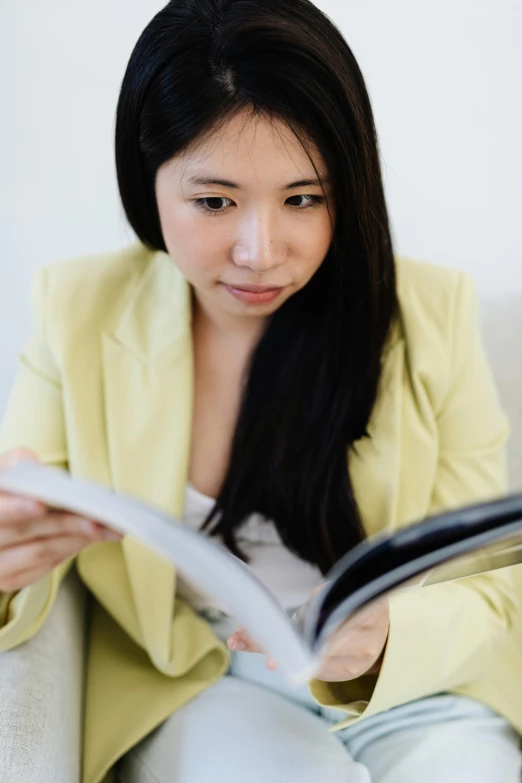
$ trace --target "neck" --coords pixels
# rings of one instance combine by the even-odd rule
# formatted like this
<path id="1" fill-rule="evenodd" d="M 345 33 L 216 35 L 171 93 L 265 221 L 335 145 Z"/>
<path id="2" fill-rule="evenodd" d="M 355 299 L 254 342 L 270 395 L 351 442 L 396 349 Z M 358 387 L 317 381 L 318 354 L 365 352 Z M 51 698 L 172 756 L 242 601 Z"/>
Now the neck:
<path id="1" fill-rule="evenodd" d="M 217 312 L 205 302 L 203 298 L 192 288 L 193 318 L 194 329 L 200 333 L 213 338 L 239 344 L 252 346 L 258 342 L 265 327 L 267 318 L 263 317 L 258 318 L 245 316 L 236 316 L 221 312 Z"/>

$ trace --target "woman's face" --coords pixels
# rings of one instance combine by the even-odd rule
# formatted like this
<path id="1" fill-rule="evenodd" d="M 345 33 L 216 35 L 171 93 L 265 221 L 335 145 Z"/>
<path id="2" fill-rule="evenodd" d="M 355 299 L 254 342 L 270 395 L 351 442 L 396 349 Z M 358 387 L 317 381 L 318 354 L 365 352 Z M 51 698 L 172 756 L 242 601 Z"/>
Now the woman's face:
<path id="1" fill-rule="evenodd" d="M 197 302 L 212 319 L 262 318 L 271 314 L 287 299 L 307 284 L 323 261 L 332 239 L 332 227 L 326 199 L 334 216 L 329 190 L 322 192 L 312 165 L 300 143 L 285 124 L 248 114 L 238 114 L 217 132 L 160 167 L 156 180 L 156 195 L 162 230 L 168 253 L 194 289 Z M 313 160 L 322 177 L 327 178 L 325 164 L 312 149 Z"/>

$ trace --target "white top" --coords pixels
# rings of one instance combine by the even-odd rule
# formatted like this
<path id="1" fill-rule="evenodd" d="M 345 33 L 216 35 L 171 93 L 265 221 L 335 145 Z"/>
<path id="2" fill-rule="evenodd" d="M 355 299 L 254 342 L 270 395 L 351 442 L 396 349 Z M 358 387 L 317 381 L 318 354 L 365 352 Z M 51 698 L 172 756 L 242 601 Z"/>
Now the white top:
<path id="1" fill-rule="evenodd" d="M 323 579 L 320 569 L 298 557 L 285 547 L 273 522 L 267 521 L 261 514 L 253 514 L 236 533 L 237 542 L 243 552 L 249 556 L 250 560 L 249 566 L 285 609 L 297 607 L 309 598 L 313 590 Z M 186 525 L 198 529 L 216 501 L 196 490 L 189 482 L 186 488 L 183 520 Z M 215 599 L 204 596 L 200 589 L 178 574 L 177 585 L 177 594 L 184 598 L 197 610 L 219 609 L 225 611 Z M 217 544 L 225 548 L 220 536 L 215 536 L 211 539 Z"/>

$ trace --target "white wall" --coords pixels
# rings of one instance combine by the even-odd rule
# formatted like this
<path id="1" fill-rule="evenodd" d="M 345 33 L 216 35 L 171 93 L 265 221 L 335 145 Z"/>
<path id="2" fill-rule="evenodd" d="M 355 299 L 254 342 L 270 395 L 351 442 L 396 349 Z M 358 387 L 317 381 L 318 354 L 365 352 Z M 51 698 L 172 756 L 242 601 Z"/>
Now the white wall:
<path id="1" fill-rule="evenodd" d="M 440 0 L 436 3 L 402 0 L 321 0 L 316 3 L 340 26 L 361 65 L 372 98 L 381 145 L 389 205 L 397 252 L 469 270 L 475 275 L 482 295 L 497 296 L 522 288 L 522 238 L 520 228 L 522 209 L 522 47 L 522 0 Z M 143 27 L 165 3 L 154 0 L 45 0 L 0 0 L 0 239 L 0 416 L 13 380 L 18 352 L 30 331 L 29 282 L 35 268 L 61 258 L 125 246 L 133 240 L 118 199 L 113 158 L 114 117 L 119 86 L 130 52 Z"/>

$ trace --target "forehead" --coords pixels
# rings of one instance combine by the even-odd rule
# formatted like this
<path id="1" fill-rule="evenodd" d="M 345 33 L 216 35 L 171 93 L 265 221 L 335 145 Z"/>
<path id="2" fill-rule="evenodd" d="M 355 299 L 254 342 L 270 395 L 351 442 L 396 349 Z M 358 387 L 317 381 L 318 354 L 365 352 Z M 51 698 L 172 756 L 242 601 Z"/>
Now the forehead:
<path id="1" fill-rule="evenodd" d="M 260 181 L 289 181 L 293 179 L 316 177 L 311 158 L 321 176 L 327 177 L 326 166 L 313 142 L 304 141 L 305 147 L 289 127 L 281 120 L 259 115 L 255 116 L 250 112 L 243 112 L 228 119 L 222 125 L 188 147 L 183 154 L 173 159 L 171 163 L 183 179 L 190 173 L 196 173 L 199 168 L 210 169 L 231 179 L 256 176 Z"/>

